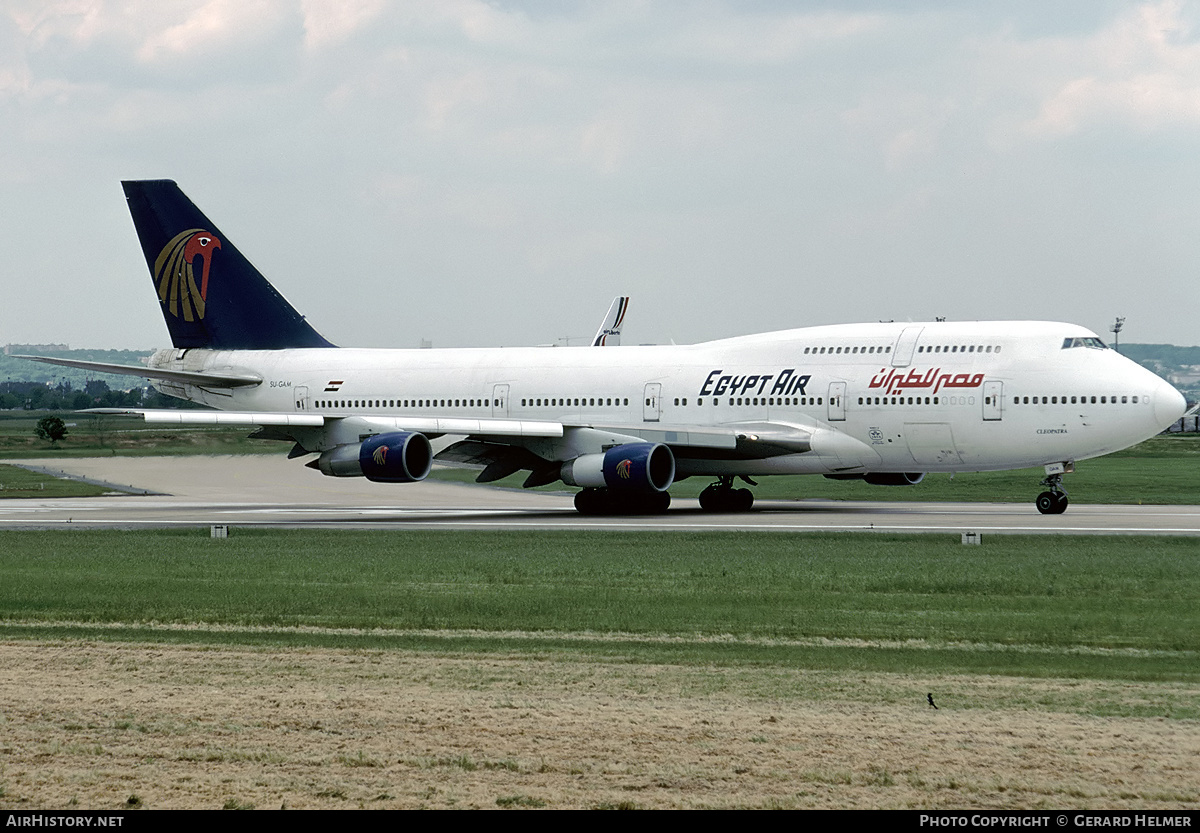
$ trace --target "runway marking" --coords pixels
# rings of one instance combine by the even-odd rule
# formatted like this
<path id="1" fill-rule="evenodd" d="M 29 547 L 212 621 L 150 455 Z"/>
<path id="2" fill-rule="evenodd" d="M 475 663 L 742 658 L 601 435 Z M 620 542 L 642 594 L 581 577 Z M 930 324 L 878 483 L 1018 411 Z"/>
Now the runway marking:
<path id="1" fill-rule="evenodd" d="M 1072 534 L 1095 535 L 1200 535 L 1197 528 L 1179 527 L 1150 529 L 1139 527 L 1056 527 L 988 526 L 961 524 L 950 526 L 915 525 L 781 524 L 761 525 L 739 524 L 677 524 L 657 522 L 628 523 L 600 522 L 582 523 L 528 522 L 513 520 L 471 521 L 446 517 L 397 519 L 392 524 L 382 520 L 354 523 L 338 518 L 317 518 L 302 521 L 290 520 L 271 521 L 247 519 L 236 523 L 244 528 L 345 528 L 348 523 L 355 529 L 521 529 L 545 531 L 562 530 L 632 531 L 643 530 L 682 532 L 697 531 L 824 532 L 865 532 L 921 534 L 960 534 L 966 531 L 991 534 Z M 36 520 L 0 519 L 0 526 L 27 527 L 201 528 L 211 523 L 211 518 L 114 519 L 90 518 L 85 520 L 40 518 Z"/>

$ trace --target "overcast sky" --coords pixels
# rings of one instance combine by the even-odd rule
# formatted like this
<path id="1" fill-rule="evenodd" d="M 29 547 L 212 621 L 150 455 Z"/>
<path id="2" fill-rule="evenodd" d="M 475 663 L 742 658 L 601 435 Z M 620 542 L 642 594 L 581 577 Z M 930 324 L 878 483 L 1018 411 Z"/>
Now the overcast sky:
<path id="1" fill-rule="evenodd" d="M 1115 316 L 1127 317 L 1122 341 L 1200 344 L 1200 6 L 1181 2 L 636 2 L 301 0 L 0 0 L 0 342 L 68 342 L 73 346 L 145 348 L 170 344 L 119 185 L 121 179 L 172 178 L 327 339 L 346 346 L 474 346 L 538 344 L 591 335 L 615 294 L 633 296 L 623 342 L 692 342 L 758 331 L 849 321 L 1032 318 L 1078 322 L 1105 336 Z"/>

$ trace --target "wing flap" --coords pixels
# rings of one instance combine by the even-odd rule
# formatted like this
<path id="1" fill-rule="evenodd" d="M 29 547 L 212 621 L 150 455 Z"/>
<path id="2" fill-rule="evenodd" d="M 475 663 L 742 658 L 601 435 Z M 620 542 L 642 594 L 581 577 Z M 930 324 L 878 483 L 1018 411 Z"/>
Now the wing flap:
<path id="1" fill-rule="evenodd" d="M 791 423 L 774 422 L 729 423 L 722 426 L 674 426 L 661 424 L 594 426 L 589 427 L 618 432 L 636 437 L 648 442 L 659 442 L 680 450 L 685 450 L 686 456 L 703 456 L 704 450 L 722 452 L 721 456 L 733 455 L 738 457 L 761 458 L 809 452 L 815 428 Z"/>

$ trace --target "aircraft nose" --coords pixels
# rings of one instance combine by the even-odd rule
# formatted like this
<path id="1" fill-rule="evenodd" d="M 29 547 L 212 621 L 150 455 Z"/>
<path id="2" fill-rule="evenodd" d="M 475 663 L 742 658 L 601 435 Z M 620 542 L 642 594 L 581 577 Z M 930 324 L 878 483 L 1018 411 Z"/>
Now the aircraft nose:
<path id="1" fill-rule="evenodd" d="M 1186 401 L 1180 392 L 1165 381 L 1160 380 L 1152 395 L 1153 409 L 1157 424 L 1164 430 L 1182 417 L 1186 409 Z"/>

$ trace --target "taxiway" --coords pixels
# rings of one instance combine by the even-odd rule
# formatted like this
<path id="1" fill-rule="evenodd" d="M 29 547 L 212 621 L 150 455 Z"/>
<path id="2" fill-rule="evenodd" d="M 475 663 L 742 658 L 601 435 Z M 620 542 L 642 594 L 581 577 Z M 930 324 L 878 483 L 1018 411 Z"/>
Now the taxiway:
<path id="1" fill-rule="evenodd" d="M 327 478 L 303 468 L 298 462 L 270 456 L 218 457 L 198 456 L 9 461 L 74 477 L 109 483 L 141 494 L 115 494 L 94 498 L 50 499 L 26 498 L 0 501 L 0 528 L 150 528 L 225 525 L 233 527 L 525 529 L 848 531 L 1008 534 L 1125 534 L 1200 535 L 1200 506 L 1073 505 L 1063 516 L 1040 516 L 1031 503 L 1015 504 L 805 500 L 759 501 L 750 513 L 717 515 L 701 512 L 695 500 L 677 500 L 665 516 L 585 517 L 573 511 L 571 494 L 514 490 L 434 481 L 405 485 L 374 484 L 361 479 Z"/>

